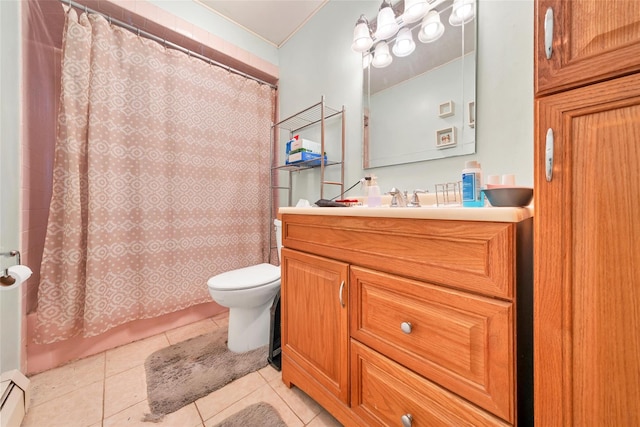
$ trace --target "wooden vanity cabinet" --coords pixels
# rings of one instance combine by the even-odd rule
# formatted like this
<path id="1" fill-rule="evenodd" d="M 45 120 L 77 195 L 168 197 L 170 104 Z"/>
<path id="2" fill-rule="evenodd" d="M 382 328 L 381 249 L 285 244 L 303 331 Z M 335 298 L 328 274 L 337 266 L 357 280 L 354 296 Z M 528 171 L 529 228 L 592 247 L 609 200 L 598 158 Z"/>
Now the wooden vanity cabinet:
<path id="1" fill-rule="evenodd" d="M 640 71 L 640 0 L 617 0 L 613 1 L 593 0 L 537 0 L 535 10 L 535 34 L 536 46 L 534 59 L 535 65 L 535 94 L 540 95 L 566 90 Z M 552 50 L 551 58 L 547 59 L 545 44 L 545 19 L 549 10 L 553 13 Z"/>
<path id="2" fill-rule="evenodd" d="M 448 426 L 457 425 L 490 426 L 527 425 L 532 418 L 531 325 L 532 218 L 516 223 L 434 220 L 422 219 L 283 214 L 282 267 L 283 349 L 282 378 L 288 386 L 295 385 L 306 392 L 345 425 L 370 426 L 401 425 L 403 416 L 410 416 L 413 426 Z"/>

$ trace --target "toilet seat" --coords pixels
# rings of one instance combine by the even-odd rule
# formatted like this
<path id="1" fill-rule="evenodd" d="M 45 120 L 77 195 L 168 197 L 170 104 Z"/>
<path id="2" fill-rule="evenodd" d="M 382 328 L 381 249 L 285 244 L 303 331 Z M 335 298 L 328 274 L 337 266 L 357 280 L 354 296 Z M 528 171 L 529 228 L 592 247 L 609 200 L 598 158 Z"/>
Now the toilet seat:
<path id="1" fill-rule="evenodd" d="M 246 290 L 267 285 L 280 280 L 281 272 L 280 267 L 265 263 L 260 264 L 234 270 L 219 274 L 209 279 L 207 283 L 209 288 L 220 291 Z"/>

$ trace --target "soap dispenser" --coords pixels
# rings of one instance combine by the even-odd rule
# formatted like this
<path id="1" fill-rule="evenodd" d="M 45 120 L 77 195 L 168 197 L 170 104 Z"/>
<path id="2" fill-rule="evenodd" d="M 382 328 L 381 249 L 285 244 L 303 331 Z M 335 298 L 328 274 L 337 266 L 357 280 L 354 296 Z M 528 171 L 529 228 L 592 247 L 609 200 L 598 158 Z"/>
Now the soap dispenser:
<path id="1" fill-rule="evenodd" d="M 381 206 L 381 196 L 379 187 L 377 183 L 375 175 L 371 175 L 369 180 L 367 182 L 366 192 L 367 194 L 367 203 L 368 207 L 377 207 Z"/>

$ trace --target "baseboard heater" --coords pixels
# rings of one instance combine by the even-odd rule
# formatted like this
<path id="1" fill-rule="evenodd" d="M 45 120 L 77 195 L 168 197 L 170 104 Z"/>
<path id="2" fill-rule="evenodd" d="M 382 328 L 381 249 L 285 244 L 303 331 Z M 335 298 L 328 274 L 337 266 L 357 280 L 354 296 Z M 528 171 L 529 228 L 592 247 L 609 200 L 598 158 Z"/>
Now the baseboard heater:
<path id="1" fill-rule="evenodd" d="M 1 374 L 0 381 L 1 386 L 0 417 L 0 427 L 19 427 L 28 409 L 29 401 L 30 397 L 29 392 L 29 381 L 22 373 L 17 370 L 12 370 Z"/>

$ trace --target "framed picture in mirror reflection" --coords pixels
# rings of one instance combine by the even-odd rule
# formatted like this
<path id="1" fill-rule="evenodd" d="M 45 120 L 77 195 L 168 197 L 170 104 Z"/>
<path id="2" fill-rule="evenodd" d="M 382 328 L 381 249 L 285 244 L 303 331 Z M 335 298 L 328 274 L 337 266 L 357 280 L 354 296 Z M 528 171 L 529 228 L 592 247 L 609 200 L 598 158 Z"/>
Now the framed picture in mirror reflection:
<path id="1" fill-rule="evenodd" d="M 456 127 L 449 127 L 436 131 L 436 147 L 440 149 L 441 148 L 449 148 L 454 146 L 457 144 L 456 137 Z"/>

